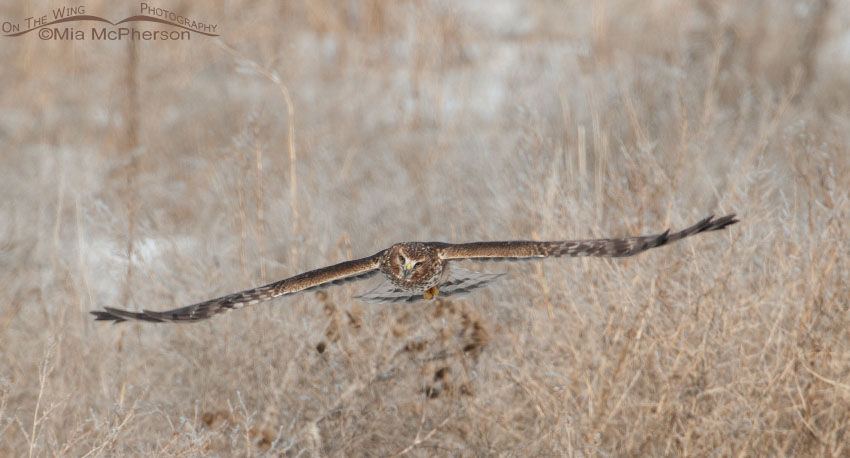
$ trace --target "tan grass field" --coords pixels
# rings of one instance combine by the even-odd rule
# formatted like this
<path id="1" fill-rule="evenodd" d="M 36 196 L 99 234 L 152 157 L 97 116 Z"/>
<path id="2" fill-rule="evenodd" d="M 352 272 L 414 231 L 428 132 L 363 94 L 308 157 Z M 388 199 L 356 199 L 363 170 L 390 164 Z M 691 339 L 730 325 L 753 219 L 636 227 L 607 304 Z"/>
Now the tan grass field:
<path id="1" fill-rule="evenodd" d="M 0 38 L 0 434 L 0 456 L 742 456 L 850 456 L 850 28 L 850 4 L 837 1 L 696 1 L 364 2 L 258 0 L 237 2 L 160 2 L 157 6 L 217 25 L 218 38 L 194 34 L 185 42 L 42 40 L 35 34 Z M 88 312 L 105 306 L 162 310 L 226 294 L 336 262 L 370 255 L 398 241 L 550 240 L 648 234 L 733 212 L 742 219 L 737 225 L 626 259 L 560 259 L 522 263 L 462 263 L 467 269 L 509 273 L 495 285 L 460 299 L 405 305 L 373 305 L 350 299 L 374 286 L 374 280 L 282 298 L 192 325 L 96 323 Z M 50 12 L 64 3 L 7 2 L 0 9 L 0 23 Z M 117 20 L 139 13 L 139 3 L 85 2 L 86 13 Z M 166 30 L 168 26 L 134 23 L 139 30 Z M 62 24 L 88 31 L 92 22 Z"/>

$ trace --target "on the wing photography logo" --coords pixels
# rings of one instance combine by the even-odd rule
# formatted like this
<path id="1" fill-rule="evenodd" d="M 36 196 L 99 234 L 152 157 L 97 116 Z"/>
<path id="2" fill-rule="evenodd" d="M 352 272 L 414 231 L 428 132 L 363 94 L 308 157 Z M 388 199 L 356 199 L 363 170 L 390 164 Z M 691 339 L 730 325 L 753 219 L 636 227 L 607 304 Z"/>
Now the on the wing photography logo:
<path id="1" fill-rule="evenodd" d="M 88 14 L 85 5 L 54 8 L 47 14 L 28 17 L 19 22 L 3 21 L 0 25 L 0 32 L 7 37 L 21 37 L 35 31 L 41 40 L 68 41 L 118 41 L 122 40 L 143 41 L 189 41 L 194 33 L 211 37 L 218 36 L 216 24 L 197 20 L 169 10 L 142 2 L 139 6 L 139 14 L 130 16 L 122 20 L 115 22 L 105 18 Z M 147 22 L 165 25 L 166 30 L 140 30 L 128 25 L 135 22 Z M 86 22 L 95 23 L 87 27 Z"/>

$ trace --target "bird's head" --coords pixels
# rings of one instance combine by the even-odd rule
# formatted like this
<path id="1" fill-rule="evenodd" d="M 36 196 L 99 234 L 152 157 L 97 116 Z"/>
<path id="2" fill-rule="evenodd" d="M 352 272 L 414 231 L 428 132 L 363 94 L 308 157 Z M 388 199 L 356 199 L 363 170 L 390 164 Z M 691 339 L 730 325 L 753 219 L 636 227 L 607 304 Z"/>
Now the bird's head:
<path id="1" fill-rule="evenodd" d="M 436 249 L 425 244 L 417 242 L 395 244 L 386 251 L 382 268 L 384 272 L 393 278 L 395 283 L 405 287 L 411 287 L 421 284 L 425 284 L 436 272 L 435 264 L 439 262 Z"/>

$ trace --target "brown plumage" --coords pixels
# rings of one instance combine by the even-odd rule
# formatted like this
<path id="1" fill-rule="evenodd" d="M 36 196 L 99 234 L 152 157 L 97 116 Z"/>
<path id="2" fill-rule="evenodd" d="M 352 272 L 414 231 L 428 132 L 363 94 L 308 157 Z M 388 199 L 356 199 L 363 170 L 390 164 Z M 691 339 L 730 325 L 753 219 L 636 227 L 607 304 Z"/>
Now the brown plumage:
<path id="1" fill-rule="evenodd" d="M 307 272 L 263 286 L 180 308 L 161 312 L 150 311 L 134 312 L 107 307 L 100 311 L 91 312 L 97 319 L 118 322 L 133 320 L 153 322 L 186 322 L 202 320 L 221 313 L 257 303 L 279 296 L 315 289 L 370 277 L 380 271 L 388 280 L 373 290 L 356 298 L 371 302 L 413 302 L 424 299 L 431 299 L 439 294 L 447 296 L 464 294 L 484 286 L 502 275 L 473 272 L 450 264 L 448 260 L 510 260 L 568 256 L 625 257 L 668 244 L 698 233 L 722 229 L 738 222 L 733 213 L 721 218 L 708 217 L 685 229 L 671 234 L 669 230 L 657 235 L 632 237 L 563 241 L 513 241 L 452 244 L 437 242 L 413 242 L 399 243 L 368 257 L 341 263 Z"/>
<path id="2" fill-rule="evenodd" d="M 443 274 L 447 261 L 443 260 L 435 243 L 410 242 L 396 244 L 383 251 L 380 262 L 380 270 L 389 279 L 391 283 L 405 290 L 422 292 L 438 284 Z"/>

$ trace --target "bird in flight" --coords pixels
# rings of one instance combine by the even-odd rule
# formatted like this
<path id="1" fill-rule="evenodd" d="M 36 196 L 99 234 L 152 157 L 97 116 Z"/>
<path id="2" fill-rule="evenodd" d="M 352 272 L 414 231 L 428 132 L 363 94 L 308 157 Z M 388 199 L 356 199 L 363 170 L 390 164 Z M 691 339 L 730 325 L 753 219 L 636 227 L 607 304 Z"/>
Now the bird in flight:
<path id="1" fill-rule="evenodd" d="M 91 313 L 99 320 L 119 322 L 130 320 L 153 322 L 193 322 L 277 297 L 368 278 L 381 272 L 386 280 L 376 288 L 355 298 L 374 303 L 405 302 L 409 303 L 433 299 L 439 294 L 443 297 L 464 294 L 487 285 L 503 275 L 473 272 L 448 261 L 464 260 L 479 261 L 504 260 L 525 260 L 566 256 L 627 257 L 704 232 L 719 230 L 738 222 L 734 213 L 717 219 L 710 216 L 679 232 L 670 233 L 669 229 L 661 234 L 631 237 L 559 241 L 505 241 L 453 244 L 438 242 L 410 242 L 398 243 L 369 257 L 344 262 L 310 271 L 266 285 L 179 308 L 160 312 L 147 310 L 136 312 L 108 307 Z"/>

